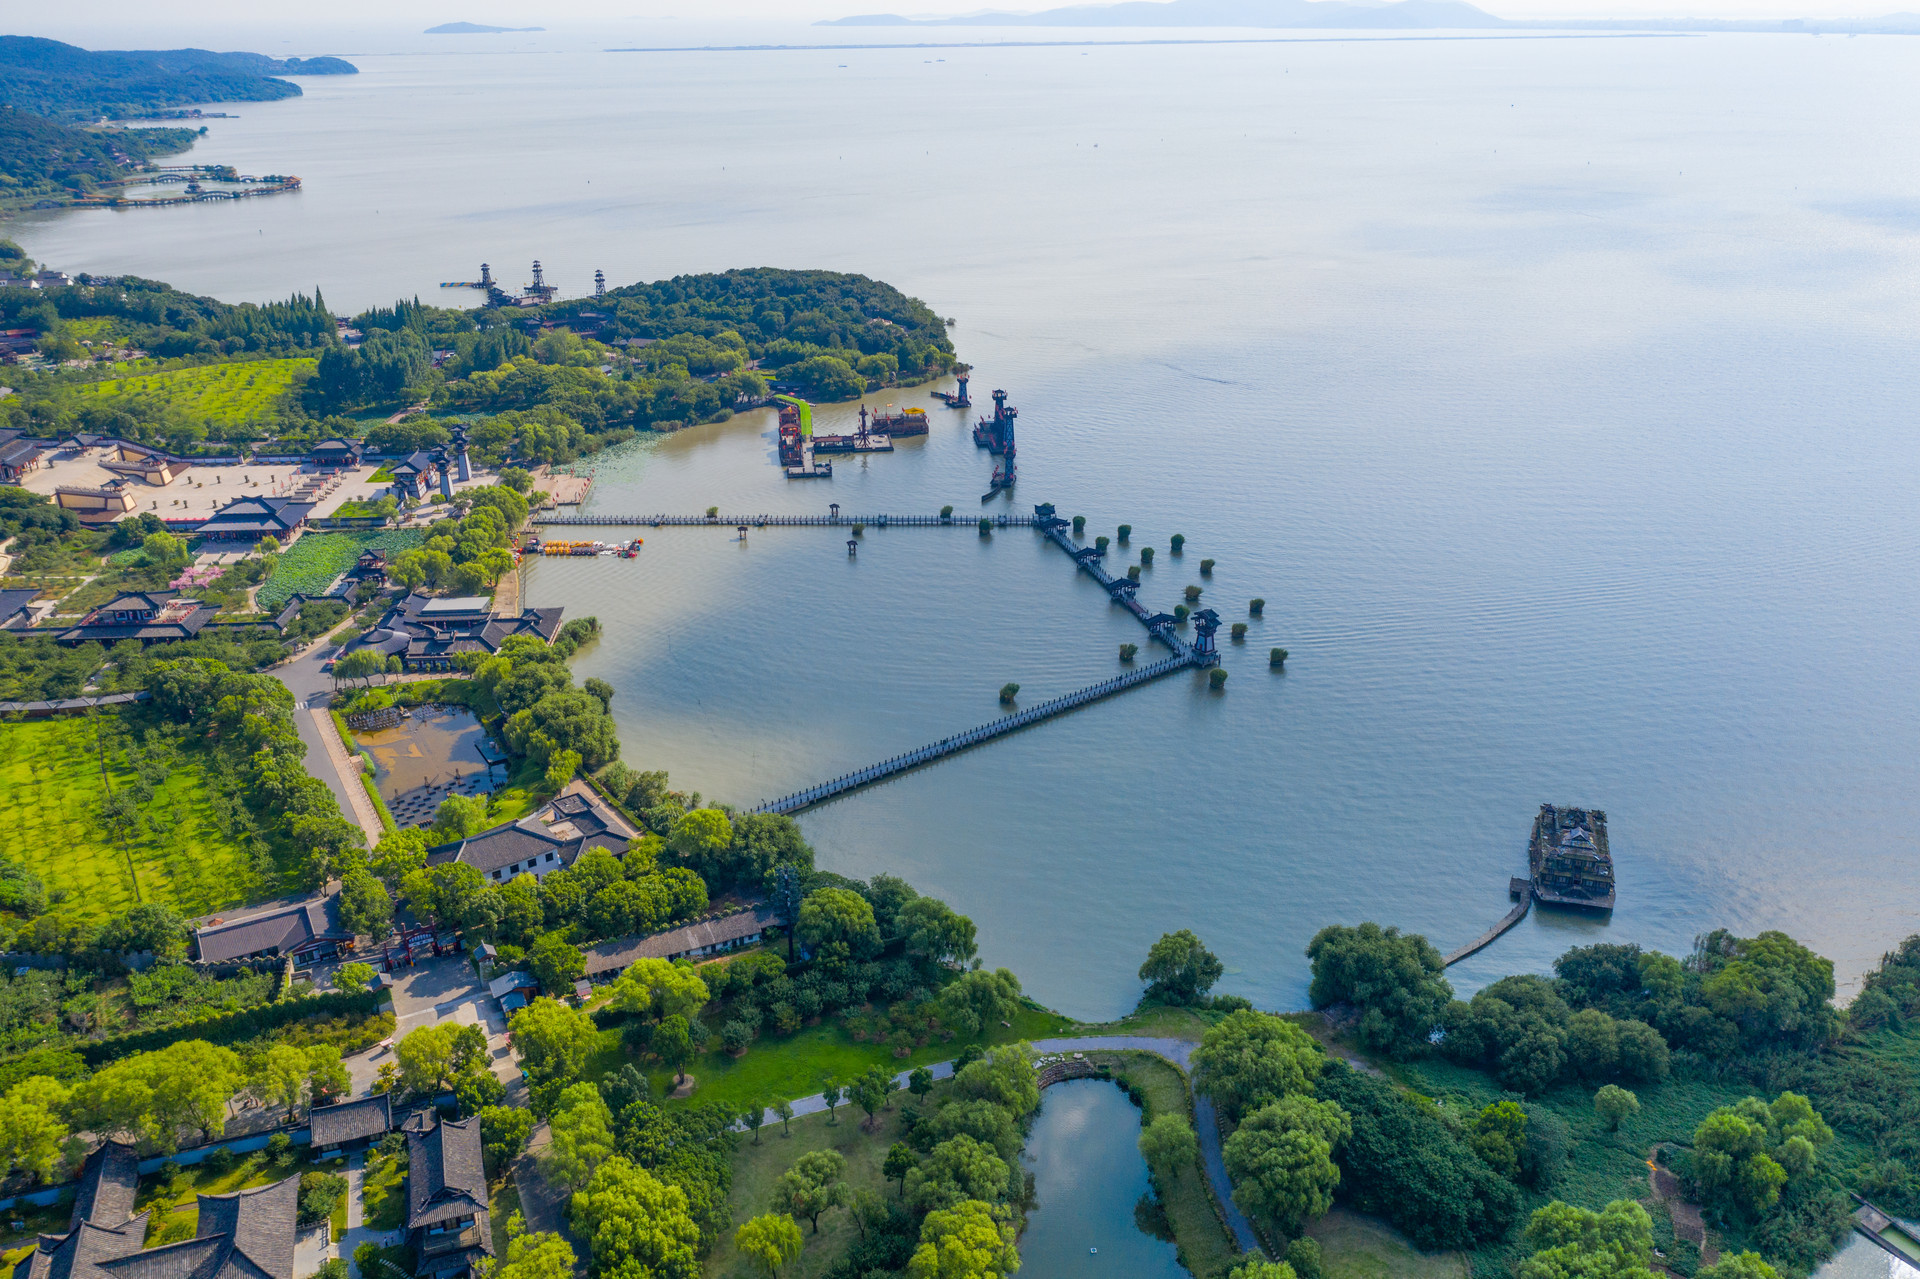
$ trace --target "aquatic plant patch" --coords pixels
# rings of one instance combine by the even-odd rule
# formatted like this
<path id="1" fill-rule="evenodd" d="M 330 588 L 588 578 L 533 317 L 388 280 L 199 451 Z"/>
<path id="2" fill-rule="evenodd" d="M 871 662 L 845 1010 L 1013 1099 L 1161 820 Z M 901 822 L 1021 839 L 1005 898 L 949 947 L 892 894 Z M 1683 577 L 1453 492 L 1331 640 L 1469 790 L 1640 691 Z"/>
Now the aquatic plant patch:
<path id="1" fill-rule="evenodd" d="M 316 595 L 325 591 L 339 575 L 353 568 L 365 549 L 385 549 L 391 554 L 416 546 L 424 540 L 420 529 L 361 532 L 307 533 L 279 556 L 268 579 L 256 595 L 256 603 L 265 612 L 277 612 L 296 593 Z"/>

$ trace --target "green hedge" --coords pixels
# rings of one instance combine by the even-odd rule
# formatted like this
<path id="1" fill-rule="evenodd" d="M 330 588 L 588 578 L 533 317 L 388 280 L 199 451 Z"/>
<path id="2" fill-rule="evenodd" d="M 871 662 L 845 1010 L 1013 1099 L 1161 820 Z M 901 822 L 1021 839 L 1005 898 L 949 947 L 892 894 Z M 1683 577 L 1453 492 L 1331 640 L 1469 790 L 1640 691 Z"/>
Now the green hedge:
<path id="1" fill-rule="evenodd" d="M 384 992 L 368 991 L 355 994 L 332 992 L 207 1017 L 171 1026 L 92 1041 L 76 1046 L 90 1067 L 98 1067 L 108 1061 L 131 1054 L 153 1051 L 183 1040 L 198 1039 L 217 1044 L 228 1044 L 245 1040 L 313 1016 L 335 1016 L 345 1013 L 373 1014 L 385 998 Z"/>

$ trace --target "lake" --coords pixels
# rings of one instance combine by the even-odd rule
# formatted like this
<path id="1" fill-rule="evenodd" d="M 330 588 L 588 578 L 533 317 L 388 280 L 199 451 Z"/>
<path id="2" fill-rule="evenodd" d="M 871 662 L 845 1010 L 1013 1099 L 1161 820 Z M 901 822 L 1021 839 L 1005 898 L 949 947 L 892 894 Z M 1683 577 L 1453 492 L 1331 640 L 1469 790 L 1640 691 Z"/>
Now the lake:
<path id="1" fill-rule="evenodd" d="M 5 230 L 63 270 L 134 271 L 238 301 L 321 286 L 336 311 L 412 295 L 457 301 L 482 260 L 517 285 L 536 256 L 563 288 L 761 264 L 858 270 L 892 282 L 950 316 L 979 401 L 1001 386 L 1022 411 L 1016 498 L 981 508 L 989 466 L 957 415 L 935 407 L 932 435 L 812 482 L 787 482 L 773 464 L 770 415 L 752 414 L 600 458 L 590 512 L 1021 510 L 1047 500 L 1110 535 L 1122 521 L 1158 553 L 1141 598 L 1164 609 L 1192 582 L 1229 622 L 1268 601 L 1220 694 L 1177 675 L 803 816 L 825 868 L 900 874 L 978 920 L 985 961 L 1015 969 L 1038 1000 L 1084 1018 L 1125 1012 L 1145 950 L 1163 930 L 1195 928 L 1229 965 L 1221 988 L 1282 1009 L 1306 1002 L 1305 943 L 1325 923 L 1380 919 L 1453 947 L 1499 917 L 1541 801 L 1607 809 L 1621 897 L 1610 922 L 1542 912 L 1451 974 L 1462 991 L 1601 938 L 1685 952 L 1702 930 L 1785 928 L 1856 976 L 1910 930 L 1920 881 L 1913 761 L 1920 756 L 1920 513 L 1914 501 L 1920 298 L 1920 44 L 1903 38 L 1407 39 L 1228 45 L 621 54 L 608 39 L 343 47 L 365 70 L 213 123 L 195 158 L 303 176 L 303 192 L 221 207 L 25 215 Z M 830 530 L 648 530 L 640 558 L 537 563 L 527 597 L 608 625 L 575 669 L 613 682 L 626 760 L 717 799 L 748 805 L 994 718 L 1004 682 L 1026 703 L 1106 677 L 1139 630 L 1033 533 L 870 528 L 855 560 Z"/>

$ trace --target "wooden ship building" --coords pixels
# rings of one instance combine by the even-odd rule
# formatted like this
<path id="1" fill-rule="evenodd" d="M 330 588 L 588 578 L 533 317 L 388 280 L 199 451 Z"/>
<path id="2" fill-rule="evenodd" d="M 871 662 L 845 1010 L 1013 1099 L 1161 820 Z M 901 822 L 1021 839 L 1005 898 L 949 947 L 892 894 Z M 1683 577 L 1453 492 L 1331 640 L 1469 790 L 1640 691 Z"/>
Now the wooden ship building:
<path id="1" fill-rule="evenodd" d="M 1592 910 L 1611 910 L 1615 903 L 1615 879 L 1608 843 L 1605 811 L 1543 804 L 1534 823 L 1528 850 L 1530 879 L 1534 900 L 1542 904 Z"/>

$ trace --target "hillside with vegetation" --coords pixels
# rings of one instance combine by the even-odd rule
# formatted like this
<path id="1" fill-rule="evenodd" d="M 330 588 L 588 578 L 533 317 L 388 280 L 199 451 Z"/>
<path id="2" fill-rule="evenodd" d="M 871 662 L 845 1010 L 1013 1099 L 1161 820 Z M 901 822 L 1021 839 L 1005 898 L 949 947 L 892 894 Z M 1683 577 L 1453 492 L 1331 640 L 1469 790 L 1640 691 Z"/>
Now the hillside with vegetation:
<path id="1" fill-rule="evenodd" d="M 363 436 L 377 449 L 403 451 L 446 443 L 453 419 L 465 424 L 482 463 L 563 463 L 649 432 L 726 419 L 741 407 L 762 403 L 773 381 L 798 386 L 819 400 L 848 399 L 884 386 L 917 383 L 950 370 L 956 357 L 944 323 L 926 304 L 868 276 L 762 268 L 636 284 L 599 299 L 575 299 L 541 307 L 462 310 L 402 302 L 353 317 L 365 341 L 345 346 L 319 291 L 270 304 L 228 304 L 137 277 L 79 277 L 73 289 L 0 292 L 0 327 L 33 329 L 46 364 L 8 374 L 17 394 L 0 401 L 0 422 L 44 432 L 84 429 L 191 453 L 207 442 Z M 396 409 L 419 404 L 429 412 L 386 423 Z"/>
<path id="2" fill-rule="evenodd" d="M 8 105 L 0 107 L 0 206 L 24 206 L 46 200 L 61 201 L 91 195 L 104 182 L 114 180 L 157 159 L 190 149 L 198 135 L 195 130 L 183 128 L 83 128 Z"/>
<path id="3" fill-rule="evenodd" d="M 119 117 L 213 101 L 269 101 L 301 95 L 300 87 L 280 76 L 354 74 L 358 69 L 339 58 L 277 59 L 260 54 L 183 49 L 160 51 L 95 51 L 36 36 L 0 36 L 0 103 L 41 116 L 77 121 Z"/>

